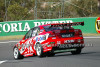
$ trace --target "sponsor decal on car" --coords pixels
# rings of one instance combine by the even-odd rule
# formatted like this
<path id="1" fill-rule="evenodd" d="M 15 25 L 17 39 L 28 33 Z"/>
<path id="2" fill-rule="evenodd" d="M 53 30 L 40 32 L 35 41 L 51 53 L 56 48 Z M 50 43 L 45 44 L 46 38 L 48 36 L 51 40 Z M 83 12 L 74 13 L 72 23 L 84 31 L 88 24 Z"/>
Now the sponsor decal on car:
<path id="1" fill-rule="evenodd" d="M 61 44 L 61 41 L 57 41 L 57 44 Z"/>
<path id="2" fill-rule="evenodd" d="M 64 43 L 73 43 L 75 41 L 73 40 L 65 40 Z"/>

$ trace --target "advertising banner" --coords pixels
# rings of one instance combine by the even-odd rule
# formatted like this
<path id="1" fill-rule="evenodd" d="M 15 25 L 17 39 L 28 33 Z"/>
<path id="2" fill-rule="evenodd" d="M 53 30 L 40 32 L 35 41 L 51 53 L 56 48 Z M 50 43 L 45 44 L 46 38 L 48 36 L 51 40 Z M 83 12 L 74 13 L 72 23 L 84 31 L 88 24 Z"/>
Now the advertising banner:
<path id="1" fill-rule="evenodd" d="M 35 27 L 41 25 L 53 23 L 68 23 L 79 22 L 83 22 L 84 20 L 84 26 L 72 26 L 76 29 L 81 29 L 83 33 L 97 33 L 96 22 L 97 17 L 86 17 L 84 18 L 71 18 L 57 19 L 50 19 L 36 20 L 31 20 L 17 21 L 2 22 L 0 22 L 0 36 L 4 36 L 19 35 L 25 35 L 27 31 L 28 31 L 33 27 Z"/>

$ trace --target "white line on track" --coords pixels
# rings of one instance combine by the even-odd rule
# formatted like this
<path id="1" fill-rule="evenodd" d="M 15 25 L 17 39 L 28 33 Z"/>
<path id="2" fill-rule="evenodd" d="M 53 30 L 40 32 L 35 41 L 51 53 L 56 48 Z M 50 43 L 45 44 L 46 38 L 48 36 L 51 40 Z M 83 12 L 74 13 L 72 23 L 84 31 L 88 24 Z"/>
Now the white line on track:
<path id="1" fill-rule="evenodd" d="M 20 42 L 18 41 L 7 41 L 3 42 L 0 42 L 1 43 L 11 43 Z"/>
<path id="2" fill-rule="evenodd" d="M 5 62 L 7 62 L 7 60 L 2 60 L 4 61 L 0 61 L 0 65 L 1 64 Z"/>
<path id="3" fill-rule="evenodd" d="M 95 38 L 100 38 L 100 37 L 83 37 L 86 38 L 92 38 L 90 39 Z"/>
<path id="4" fill-rule="evenodd" d="M 0 42 L 1 43 L 16 43 L 20 41 L 3 41 L 5 42 Z M 88 39 L 91 38 L 89 39 L 96 38 L 100 38 L 100 37 L 85 37 L 84 38 Z"/>

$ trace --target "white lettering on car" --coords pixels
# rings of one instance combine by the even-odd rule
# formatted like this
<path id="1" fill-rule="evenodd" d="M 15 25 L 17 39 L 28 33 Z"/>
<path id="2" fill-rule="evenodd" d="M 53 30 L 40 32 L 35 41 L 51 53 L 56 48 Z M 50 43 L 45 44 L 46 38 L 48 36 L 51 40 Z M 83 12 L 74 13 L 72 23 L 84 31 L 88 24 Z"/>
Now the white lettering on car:
<path id="1" fill-rule="evenodd" d="M 70 43 L 74 42 L 74 40 L 65 40 L 64 43 Z"/>

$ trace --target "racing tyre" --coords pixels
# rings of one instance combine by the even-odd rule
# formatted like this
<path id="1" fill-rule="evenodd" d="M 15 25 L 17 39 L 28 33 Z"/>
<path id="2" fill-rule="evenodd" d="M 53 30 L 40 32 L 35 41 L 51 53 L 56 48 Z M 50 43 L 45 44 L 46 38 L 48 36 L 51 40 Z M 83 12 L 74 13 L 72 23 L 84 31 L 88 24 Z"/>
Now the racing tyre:
<path id="1" fill-rule="evenodd" d="M 76 51 L 71 51 L 71 52 L 73 55 L 80 54 L 82 49 L 81 48 L 77 48 Z"/>
<path id="2" fill-rule="evenodd" d="M 55 55 L 55 53 L 53 52 L 47 52 L 47 56 L 50 57 L 56 56 Z"/>
<path id="3" fill-rule="evenodd" d="M 51 53 L 50 56 L 50 57 L 55 56 L 55 53 Z"/>
<path id="4" fill-rule="evenodd" d="M 36 52 L 38 57 L 43 57 L 44 55 L 43 54 L 43 50 L 42 46 L 38 43 L 36 45 Z"/>
<path id="5" fill-rule="evenodd" d="M 46 56 L 51 57 L 55 56 L 55 53 L 50 53 L 50 54 Z"/>
<path id="6" fill-rule="evenodd" d="M 17 47 L 14 47 L 13 53 L 14 57 L 15 60 L 19 59 L 23 59 L 24 58 L 20 53 Z"/>

